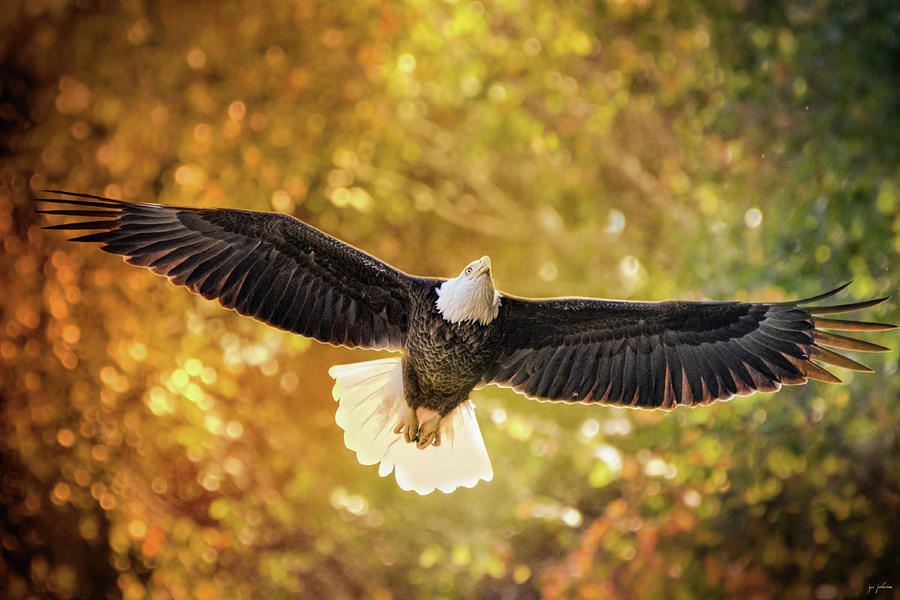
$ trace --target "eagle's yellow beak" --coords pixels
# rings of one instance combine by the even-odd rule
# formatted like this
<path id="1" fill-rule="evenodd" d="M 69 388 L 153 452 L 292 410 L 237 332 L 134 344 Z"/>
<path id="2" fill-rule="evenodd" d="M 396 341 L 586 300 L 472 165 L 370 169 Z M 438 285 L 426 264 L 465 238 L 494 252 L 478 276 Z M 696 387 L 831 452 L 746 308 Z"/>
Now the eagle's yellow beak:
<path id="1" fill-rule="evenodd" d="M 475 267 L 474 274 L 473 278 L 477 278 L 486 273 L 490 277 L 491 265 L 491 259 L 487 256 L 483 256 L 478 262 Z"/>

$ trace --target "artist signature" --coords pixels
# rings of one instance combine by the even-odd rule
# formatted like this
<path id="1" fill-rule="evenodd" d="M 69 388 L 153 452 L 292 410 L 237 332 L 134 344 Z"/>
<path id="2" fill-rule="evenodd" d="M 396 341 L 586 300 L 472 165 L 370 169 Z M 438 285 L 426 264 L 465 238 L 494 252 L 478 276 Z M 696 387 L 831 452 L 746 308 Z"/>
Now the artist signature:
<path id="1" fill-rule="evenodd" d="M 892 590 L 893 586 L 886 584 L 886 581 L 878 585 L 868 585 L 867 594 L 875 593 L 876 595 L 882 591 L 888 590 Z"/>

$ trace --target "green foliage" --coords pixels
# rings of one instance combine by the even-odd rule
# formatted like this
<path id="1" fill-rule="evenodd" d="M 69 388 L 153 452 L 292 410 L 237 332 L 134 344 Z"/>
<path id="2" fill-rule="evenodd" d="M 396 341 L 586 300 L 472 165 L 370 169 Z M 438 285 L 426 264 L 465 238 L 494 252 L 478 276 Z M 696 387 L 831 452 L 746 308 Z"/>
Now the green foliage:
<path id="1" fill-rule="evenodd" d="M 900 486 L 897 350 L 872 360 L 876 375 L 843 374 L 845 386 L 808 385 L 701 409 L 647 414 L 602 407 L 541 405 L 492 387 L 473 395 L 495 471 L 494 481 L 447 495 L 413 496 L 355 461 L 334 421 L 327 366 L 366 357 L 271 330 L 100 253 L 43 231 L 29 199 L 35 189 L 58 187 L 130 199 L 289 212 L 411 272 L 447 276 L 484 252 L 492 256 L 500 288 L 515 294 L 658 298 L 781 299 L 813 294 L 851 277 L 856 297 L 895 293 L 900 253 L 900 127 L 895 78 L 900 10 L 895 2 L 789 2 L 785 4 L 620 1 L 568 3 L 454 1 L 198 3 L 132 0 L 116 5 L 9 3 L 0 22 L 0 241 L 4 299 L 0 313 L 0 388 L 3 455 L 0 578 L 5 597 L 266 598 L 448 597 L 649 598 L 891 597 L 897 590 L 866 593 L 868 585 L 898 585 Z M 871 320 L 900 321 L 893 302 L 867 314 Z"/>

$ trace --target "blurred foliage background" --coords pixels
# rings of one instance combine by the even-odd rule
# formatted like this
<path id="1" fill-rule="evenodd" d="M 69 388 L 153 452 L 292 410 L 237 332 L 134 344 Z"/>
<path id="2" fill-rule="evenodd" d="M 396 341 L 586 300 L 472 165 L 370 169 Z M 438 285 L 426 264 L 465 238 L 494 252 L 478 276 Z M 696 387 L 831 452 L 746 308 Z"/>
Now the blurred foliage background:
<path id="1" fill-rule="evenodd" d="M 50 186 L 134 200 L 286 211 L 414 273 L 448 276 L 479 255 L 491 254 L 500 289 L 520 295 L 585 295 L 647 299 L 784 299 L 814 294 L 851 278 L 856 282 L 842 298 L 895 294 L 900 262 L 900 5 L 893 1 L 793 0 L 785 3 L 618 0 L 539 2 L 526 0 L 182 1 L 11 0 L 0 4 L 0 275 L 0 400 L 2 411 L 0 593 L 7 598 L 771 598 L 900 597 L 900 414 L 897 351 L 868 359 L 877 375 L 841 373 L 845 386 L 812 384 L 701 409 L 648 414 L 603 407 L 541 405 L 492 387 L 473 394 L 496 477 L 471 489 L 419 498 L 357 463 L 334 423 L 327 366 L 377 356 L 329 347 L 267 328 L 90 248 L 69 244 L 32 212 L 34 191 Z M 895 301 L 867 312 L 868 320 L 900 321 Z M 899 336 L 888 333 L 872 339 L 896 348 Z"/>

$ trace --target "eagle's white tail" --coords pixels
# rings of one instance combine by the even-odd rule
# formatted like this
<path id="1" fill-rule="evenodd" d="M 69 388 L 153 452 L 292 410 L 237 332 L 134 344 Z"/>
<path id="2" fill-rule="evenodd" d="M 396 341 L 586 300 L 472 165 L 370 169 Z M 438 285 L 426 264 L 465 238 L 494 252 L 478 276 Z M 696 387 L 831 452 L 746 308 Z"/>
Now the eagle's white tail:
<path id="1" fill-rule="evenodd" d="M 492 480 L 493 472 L 474 412 L 474 405 L 467 399 L 445 418 L 441 425 L 441 445 L 418 449 L 415 444 L 408 443 L 394 430 L 408 410 L 403 394 L 401 360 L 398 356 L 379 360 L 332 366 L 328 372 L 335 380 L 332 397 L 339 403 L 335 421 L 345 431 L 344 444 L 356 453 L 360 463 L 366 465 L 380 464 L 379 475 L 388 476 L 393 469 L 398 485 L 405 490 L 412 490 L 423 495 L 437 489 L 448 494 L 460 486 L 474 487 L 480 479 Z"/>

